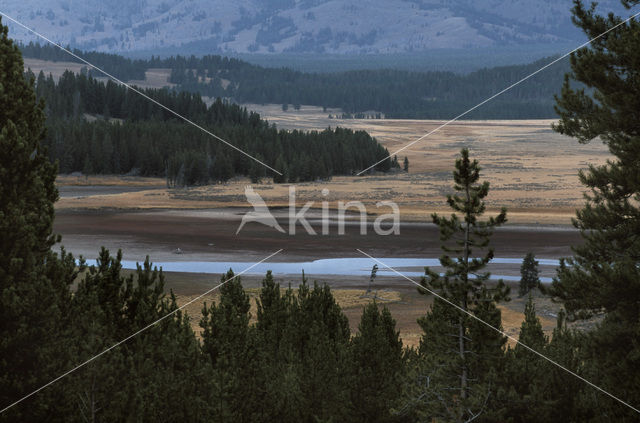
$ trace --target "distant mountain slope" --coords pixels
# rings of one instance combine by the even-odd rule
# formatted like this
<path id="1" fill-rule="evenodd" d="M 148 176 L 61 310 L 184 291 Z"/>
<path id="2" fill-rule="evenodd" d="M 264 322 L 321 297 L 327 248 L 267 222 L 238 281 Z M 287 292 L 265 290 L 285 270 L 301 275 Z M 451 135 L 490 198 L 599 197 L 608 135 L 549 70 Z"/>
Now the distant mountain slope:
<path id="1" fill-rule="evenodd" d="M 305 104 L 341 109 L 346 115 L 381 117 L 380 112 L 387 117 L 445 119 L 457 115 L 550 62 L 553 58 L 544 58 L 528 64 L 485 68 L 463 75 L 450 72 L 418 72 L 389 69 L 364 70 L 330 73 L 306 73 L 285 68 L 266 68 L 235 59 L 217 55 L 159 58 L 133 61 L 116 54 L 76 51 L 79 56 L 86 57 L 118 78 L 138 84 L 150 69 L 170 74 L 167 83 L 172 84 L 178 91 L 197 92 L 210 98 L 223 98 L 240 103 L 276 103 L 284 106 Z M 554 95 L 560 92 L 565 73 L 569 71 L 569 61 L 566 59 L 525 81 L 489 103 L 465 116 L 469 119 L 514 119 L 555 118 Z M 42 46 L 31 44 L 21 47 L 26 58 L 63 62 L 69 60 L 68 54 L 51 45 Z M 78 65 L 71 63 L 71 67 L 78 73 Z"/>
<path id="2" fill-rule="evenodd" d="M 80 48 L 102 51 L 129 52 L 183 46 L 202 53 L 300 53 L 396 53 L 445 48 L 467 48 L 575 41 L 584 39 L 570 22 L 571 0 L 375 0 L 366 1 L 334 0 L 175 0 L 49 0 L 4 0 L 1 10 L 58 42 Z M 601 0 L 598 11 L 628 15 L 617 0 Z M 14 37 L 27 41 L 35 39 L 22 29 L 6 21 L 10 26 Z"/>

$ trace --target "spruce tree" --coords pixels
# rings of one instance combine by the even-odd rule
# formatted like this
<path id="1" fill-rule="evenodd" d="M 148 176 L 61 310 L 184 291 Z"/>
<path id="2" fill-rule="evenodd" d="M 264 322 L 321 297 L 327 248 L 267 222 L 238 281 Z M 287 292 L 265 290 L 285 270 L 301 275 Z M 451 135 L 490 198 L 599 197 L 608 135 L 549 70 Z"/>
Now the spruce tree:
<path id="1" fill-rule="evenodd" d="M 440 299 L 435 299 L 432 309 L 420 322 L 425 332 L 422 339 L 420 349 L 423 356 L 432 366 L 428 375 L 429 383 L 423 390 L 422 412 L 426 416 L 461 422 L 482 414 L 494 388 L 492 382 L 506 339 L 500 334 L 472 318 L 470 314 L 500 329 L 500 312 L 494 303 L 508 299 L 509 290 L 501 280 L 491 287 L 487 283 L 491 274 L 482 270 L 494 255 L 493 249 L 488 247 L 493 228 L 506 222 L 506 210 L 502 209 L 498 215 L 485 221 L 478 220 L 485 211 L 484 199 L 489 191 L 489 182 L 479 183 L 480 168 L 476 160 L 470 160 L 468 149 L 462 149 L 460 158 L 456 159 L 454 177 L 456 193 L 447 197 L 447 202 L 454 211 L 461 214 L 462 219 L 454 212 L 449 219 L 433 213 L 432 220 L 439 227 L 444 253 L 439 261 L 445 270 L 444 276 L 428 268 L 421 283 L 424 287 L 436 292 L 449 302 L 456 305 L 458 309 Z"/>
<path id="2" fill-rule="evenodd" d="M 36 102 L 33 78 L 25 80 L 22 56 L 18 48 L 8 37 L 8 28 L 0 23 L 0 152 L 0 233 L 0 332 L 0 408 L 7 406 L 62 373 L 68 364 L 65 341 L 66 315 L 70 300 L 69 285 L 75 276 L 74 260 L 63 251 L 59 257 L 50 250 L 57 239 L 52 233 L 54 206 L 58 193 L 54 183 L 57 171 L 56 166 L 50 162 L 41 144 L 45 134 L 44 104 Z M 39 421 L 51 415 L 59 403 L 59 390 L 52 389 L 42 393 L 28 403 L 19 404 L 1 415 L 0 420 L 15 421 Z"/>
<path id="3" fill-rule="evenodd" d="M 538 274 L 538 261 L 536 261 L 533 253 L 529 252 L 523 260 L 520 271 L 521 275 L 521 279 L 519 285 L 519 293 L 518 291 L 520 297 L 524 296 L 532 290 L 538 288 L 540 284 L 540 280 Z"/>
<path id="4" fill-rule="evenodd" d="M 585 144 L 597 138 L 606 145 L 613 157 L 604 164 L 591 166 L 579 174 L 580 181 L 589 189 L 585 205 L 577 214 L 573 224 L 582 232 L 585 243 L 574 247 L 574 255 L 560 271 L 552 286 L 552 293 L 563 300 L 570 318 L 582 318 L 601 313 L 605 314 L 604 320 L 591 335 L 586 360 L 595 375 L 593 382 L 637 407 L 640 402 L 640 388 L 636 376 L 640 361 L 640 273 L 638 265 L 640 257 L 640 130 L 638 126 L 640 106 L 640 51 L 637 46 L 640 35 L 640 23 L 635 19 L 616 27 L 623 19 L 612 14 L 601 16 L 580 1 L 574 0 L 573 21 L 590 39 L 612 30 L 571 55 L 571 72 L 566 75 L 561 94 L 556 99 L 560 119 L 553 129 Z M 593 406 L 617 421 L 637 419 L 637 413 L 601 394 L 594 394 Z M 638 0 L 627 0 L 622 3 L 630 7 L 638 4 Z"/>

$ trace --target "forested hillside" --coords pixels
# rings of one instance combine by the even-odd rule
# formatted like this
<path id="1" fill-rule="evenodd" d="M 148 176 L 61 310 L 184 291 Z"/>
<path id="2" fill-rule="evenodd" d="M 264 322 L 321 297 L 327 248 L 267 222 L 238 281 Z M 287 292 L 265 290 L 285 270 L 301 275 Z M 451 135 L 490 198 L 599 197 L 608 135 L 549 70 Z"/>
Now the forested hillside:
<path id="1" fill-rule="evenodd" d="M 388 69 L 366 70 L 321 74 L 299 72 L 283 68 L 279 69 L 265 68 L 234 59 L 212 56 L 186 58 L 178 56 L 164 61 L 172 70 L 171 81 L 183 89 L 200 92 L 204 95 L 229 97 L 240 103 L 263 103 L 308 104 L 341 109 L 348 113 L 375 111 L 384 113 L 386 117 L 399 118 L 445 119 L 452 118 L 542 67 L 554 58 L 546 58 L 527 65 L 506 66 L 480 70 L 466 75 L 461 75 L 450 72 L 414 72 Z M 555 65 L 466 116 L 467 119 L 524 119 L 556 117 L 553 106 L 555 93 L 559 91 L 565 74 L 569 68 L 568 60 Z"/>
<path id="2" fill-rule="evenodd" d="M 199 93 L 206 96 L 227 98 L 238 103 L 307 104 L 341 109 L 350 114 L 374 111 L 383 113 L 389 118 L 449 119 L 468 109 L 550 62 L 553 58 L 544 58 L 530 64 L 488 68 L 464 75 L 451 72 L 416 72 L 388 69 L 362 70 L 333 73 L 307 73 L 284 68 L 270 68 L 254 65 L 241 60 L 216 55 L 160 58 L 133 61 L 120 56 L 101 53 L 75 51 L 82 57 L 122 79 L 144 79 L 144 70 L 151 68 L 168 68 L 172 70 L 170 80 L 178 89 Z M 553 95 L 561 89 L 564 74 L 569 70 L 569 60 L 556 64 L 467 115 L 465 119 L 527 119 L 556 117 Z M 49 60 L 72 60 L 69 55 L 54 47 L 30 44 L 22 47 L 25 56 Z"/>
<path id="3" fill-rule="evenodd" d="M 64 73 L 58 82 L 41 72 L 36 79 L 36 92 L 39 99 L 45 99 L 48 131 L 44 144 L 53 160 L 58 160 L 61 173 L 80 171 L 84 173 L 114 174 L 133 173 L 148 176 L 166 176 L 170 185 L 193 185 L 226 180 L 235 175 L 248 175 L 255 181 L 267 175 L 264 167 L 139 95 L 111 81 L 104 83 L 84 74 Z M 388 152 L 365 132 L 339 128 L 308 132 L 279 130 L 260 118 L 258 114 L 236 105 L 218 100 L 208 107 L 198 94 L 161 90 L 146 89 L 145 94 L 171 109 L 208 129 L 235 146 L 282 172 L 283 176 L 270 174 L 277 182 L 325 179 L 335 175 L 350 175 L 388 156 Z M 392 165 L 392 160 L 385 160 L 375 169 L 386 172 Z M 27 78 L 35 78 L 34 74 L 27 74 Z"/>
<path id="4" fill-rule="evenodd" d="M 112 54 L 74 49 L 67 46 L 66 48 L 77 56 L 82 58 L 109 73 L 117 78 L 125 81 L 132 80 L 143 80 L 145 77 L 145 72 L 153 61 L 145 60 L 132 60 L 116 54 Z M 42 45 L 31 42 L 26 45 L 19 45 L 24 57 L 56 62 L 63 61 L 70 62 L 83 63 L 82 61 L 71 55 L 67 52 L 49 44 Z"/>
<path id="5" fill-rule="evenodd" d="M 212 52 L 223 54 L 246 53 L 277 54 L 295 52 L 310 54 L 381 54 L 430 51 L 434 54 L 443 49 L 485 48 L 511 46 L 526 49 L 534 45 L 545 45 L 547 51 L 553 51 L 557 44 L 582 42 L 581 34 L 571 23 L 571 0 L 512 0 L 504 3 L 491 0 L 370 0 L 362 3 L 350 0 L 178 0 L 85 0 L 80 2 L 40 0 L 3 0 L 3 12 L 65 44 L 84 49 L 114 52 L 156 51 L 208 54 Z M 613 12 L 622 16 L 627 14 L 618 0 L 599 0 L 597 10 L 601 13 Z M 18 26 L 10 26 L 18 39 L 33 40 L 34 36 Z"/>

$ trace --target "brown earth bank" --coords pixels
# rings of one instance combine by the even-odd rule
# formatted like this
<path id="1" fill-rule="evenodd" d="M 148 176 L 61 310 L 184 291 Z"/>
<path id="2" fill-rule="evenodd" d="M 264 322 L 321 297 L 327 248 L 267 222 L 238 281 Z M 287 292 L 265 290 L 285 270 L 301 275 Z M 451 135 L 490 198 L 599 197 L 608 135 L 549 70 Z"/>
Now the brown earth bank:
<path id="1" fill-rule="evenodd" d="M 401 223 L 399 235 L 377 235 L 369 223 L 366 235 L 361 234 L 361 226 L 356 222 L 345 223 L 345 235 L 340 235 L 336 223 L 329 225 L 329 235 L 321 235 L 321 224 L 310 216 L 308 220 L 317 234 L 312 236 L 300 225 L 295 226 L 295 236 L 255 222 L 248 223 L 236 234 L 242 217 L 248 209 L 227 210 L 185 210 L 132 212 L 96 211 L 58 212 L 53 230 L 63 236 L 63 242 L 70 251 L 92 257 L 101 245 L 113 250 L 121 248 L 130 260 L 140 260 L 149 255 L 156 260 L 191 261 L 205 260 L 256 261 L 279 249 L 285 250 L 278 256 L 277 261 L 303 261 L 327 258 L 358 257 L 358 248 L 376 257 L 439 257 L 441 253 L 438 231 L 436 225 L 424 223 Z M 522 258 L 527 252 L 532 252 L 539 258 L 556 258 L 571 255 L 571 246 L 581 243 L 580 232 L 567 227 L 523 226 L 510 225 L 497 229 L 492 239 L 496 257 Z M 283 227 L 289 229 L 285 219 L 278 219 Z M 181 255 L 173 254 L 179 247 Z"/>

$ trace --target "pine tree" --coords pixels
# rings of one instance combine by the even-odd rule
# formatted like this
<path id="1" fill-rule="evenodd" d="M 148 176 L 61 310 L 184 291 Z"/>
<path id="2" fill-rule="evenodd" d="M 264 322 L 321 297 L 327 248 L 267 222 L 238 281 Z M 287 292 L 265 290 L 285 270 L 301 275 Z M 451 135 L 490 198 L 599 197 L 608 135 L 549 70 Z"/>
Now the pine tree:
<path id="1" fill-rule="evenodd" d="M 220 299 L 218 304 L 213 303 L 209 306 L 205 303 L 200 325 L 203 329 L 202 334 L 202 349 L 204 353 L 208 357 L 213 368 L 216 387 L 210 400 L 213 410 L 213 417 L 218 420 L 251 421 L 253 412 L 258 409 L 252 402 L 252 392 L 246 392 L 253 385 L 255 374 L 255 349 L 251 347 L 249 320 L 250 316 L 250 299 L 244 291 L 239 277 L 234 277 L 234 271 L 230 270 L 221 278 Z"/>
<path id="2" fill-rule="evenodd" d="M 274 183 L 283 183 L 288 182 L 289 175 L 288 167 L 281 154 L 279 155 L 275 163 L 275 169 L 279 171 L 282 174 L 274 173 L 273 178 Z"/>
<path id="3" fill-rule="evenodd" d="M 521 274 L 521 278 L 519 286 L 519 296 L 521 297 L 540 286 L 540 280 L 538 274 L 538 261 L 536 261 L 533 253 L 529 252 L 524 258 L 522 263 L 520 272 Z"/>
<path id="4" fill-rule="evenodd" d="M 265 176 L 265 167 L 261 164 L 257 162 L 252 160 L 249 171 L 249 176 L 252 183 L 260 183 L 262 178 Z M 262 161 L 264 160 L 261 155 L 258 154 L 257 157 L 258 160 Z"/>
<path id="5" fill-rule="evenodd" d="M 571 56 L 571 72 L 566 76 L 561 95 L 556 98 L 559 121 L 554 127 L 556 131 L 578 139 L 583 144 L 597 138 L 606 144 L 613 157 L 602 165 L 592 165 L 578 176 L 589 191 L 586 205 L 577 214 L 574 224 L 582 233 L 585 243 L 574 248 L 574 256 L 559 273 L 552 286 L 552 293 L 562 299 L 571 318 L 580 318 L 603 312 L 607 315 L 591 337 L 586 361 L 597 377 L 591 381 L 633 405 L 640 404 L 640 387 L 635 376 L 640 365 L 640 272 L 637 264 L 640 256 L 640 171 L 640 133 L 637 123 L 640 119 L 640 86 L 637 81 L 640 70 L 640 51 L 636 48 L 640 34 L 640 23 L 633 19 L 591 42 L 590 46 L 579 50 Z M 589 38 L 593 38 L 621 23 L 622 19 L 613 15 L 598 16 L 593 8 L 586 8 L 582 2 L 575 0 L 572 20 Z M 591 404 L 598 407 L 599 413 L 617 421 L 638 419 L 635 412 L 602 395 L 598 395 Z M 638 0 L 623 1 L 626 6 L 638 5 Z"/>
<path id="6" fill-rule="evenodd" d="M 540 370 L 543 375 L 539 380 L 545 401 L 537 410 L 540 421 L 548 421 L 552 418 L 561 421 L 602 421 L 603 411 L 600 407 L 605 404 L 598 393 L 585 386 L 584 382 L 574 377 L 568 377 L 566 371 L 549 363 L 542 366 Z M 561 310 L 557 319 L 557 326 L 553 332 L 548 346 L 545 352 L 546 356 L 568 369 L 589 379 L 594 380 L 595 374 L 591 374 L 586 371 L 589 366 L 596 372 L 600 372 L 584 360 L 589 335 L 567 327 L 567 317 L 565 311 Z"/>
<path id="7" fill-rule="evenodd" d="M 394 419 L 390 411 L 398 400 L 401 393 L 397 388 L 400 383 L 402 374 L 403 358 L 402 344 L 395 326 L 395 322 L 386 306 L 380 311 L 375 301 L 364 307 L 358 332 L 352 339 L 350 349 L 350 366 L 352 374 L 349 386 L 353 414 L 350 421 L 375 422 L 381 422 L 390 421 Z"/>
<path id="8" fill-rule="evenodd" d="M 188 317 L 178 311 L 157 324 L 60 381 L 66 392 L 66 404 L 71 407 L 65 420 L 74 416 L 83 417 L 77 420 L 104 421 L 116 421 L 125 416 L 133 420 L 147 419 L 190 420 L 206 414 L 209 407 L 201 393 L 207 391 L 209 380 L 205 375 L 206 365 L 202 359 L 198 343 L 191 328 Z M 102 249 L 96 265 L 88 269 L 73 298 L 73 337 L 72 351 L 76 361 L 87 360 L 124 338 L 177 309 L 175 295 L 164 296 L 164 275 L 147 260 L 132 274 L 126 277 L 122 274 L 121 251 L 113 258 L 106 249 Z"/>
<path id="9" fill-rule="evenodd" d="M 438 225 L 445 253 L 439 260 L 446 273 L 442 276 L 428 268 L 421 283 L 424 287 L 437 292 L 448 301 L 461 308 L 457 309 L 440 299 L 435 299 L 432 310 L 419 322 L 425 331 L 421 343 L 421 352 L 427 362 L 432 363 L 432 372 L 428 376 L 430 382 L 422 394 L 425 416 L 461 422 L 482 414 L 493 389 L 492 382 L 506 338 L 468 315 L 471 314 L 499 329 L 500 325 L 500 311 L 495 307 L 496 302 L 508 299 L 508 289 L 500 279 L 492 288 L 486 284 L 491 274 L 482 270 L 493 257 L 493 249 L 487 247 L 494 228 L 506 222 L 506 210 L 502 209 L 498 216 L 485 221 L 478 220 L 485 210 L 484 200 L 489 190 L 489 182 L 479 183 L 480 168 L 476 160 L 470 161 L 468 149 L 462 149 L 460 158 L 456 160 L 454 176 L 456 194 L 447 196 L 448 205 L 455 211 L 462 214 L 462 221 L 455 212 L 449 219 L 433 213 L 433 222 Z M 482 256 L 474 257 L 478 252 L 484 252 Z"/>
<path id="10" fill-rule="evenodd" d="M 403 168 L 405 172 L 408 172 L 409 170 L 409 161 L 407 156 L 405 156 L 403 164 Z"/>
<path id="11" fill-rule="evenodd" d="M 287 333 L 291 327 L 292 308 L 296 305 L 292 288 L 287 289 L 282 296 L 279 284 L 275 283 L 270 270 L 263 280 L 260 295 L 257 301 L 257 320 L 255 325 L 256 343 L 258 352 L 257 391 L 260 398 L 259 403 L 260 415 L 257 419 L 261 421 L 274 421 L 293 422 L 301 420 L 302 410 L 300 404 L 300 379 L 303 375 L 297 363 L 297 359 L 292 357 L 292 347 L 289 343 Z"/>
<path id="12" fill-rule="evenodd" d="M 70 297 L 69 286 L 75 276 L 74 260 L 63 251 L 58 256 L 50 250 L 57 239 L 52 233 L 54 206 L 58 193 L 54 183 L 57 171 L 56 166 L 50 162 L 41 143 L 45 134 L 44 104 L 36 102 L 33 79 L 25 80 L 23 62 L 19 49 L 8 37 L 8 28 L 0 23 L 0 150 L 2 154 L 0 160 L 0 261 L 0 358 L 0 408 L 7 406 L 65 371 L 68 361 L 64 329 L 67 323 L 64 313 L 68 311 Z M 58 407 L 60 390 L 52 389 L 37 396 L 34 401 L 17 405 L 0 416 L 0 420 L 13 421 L 39 421 L 51 416 Z"/>
<path id="13" fill-rule="evenodd" d="M 349 405 L 348 385 L 345 380 L 350 332 L 348 321 L 332 294 L 329 286 L 315 283 L 311 290 L 303 277 L 303 282 L 298 289 L 297 304 L 291 316 L 292 323 L 287 331 L 288 340 L 293 349 L 293 357 L 299 364 L 299 389 L 301 393 L 301 406 L 303 420 L 311 421 L 315 420 L 326 421 L 330 419 L 337 421 L 347 420 Z"/>
<path id="14" fill-rule="evenodd" d="M 516 422 L 542 422 L 549 421 L 553 415 L 546 414 L 549 410 L 546 376 L 549 369 L 549 363 L 545 360 L 520 344 L 516 344 L 514 349 L 509 348 L 505 358 L 506 362 L 500 385 L 502 390 L 498 396 L 506 416 Z M 546 355 L 549 341 L 547 336 L 543 332 L 541 323 L 535 312 L 535 307 L 531 294 L 526 304 L 524 313 L 525 319 L 520 328 L 519 341 L 523 344 L 542 354 Z"/>

